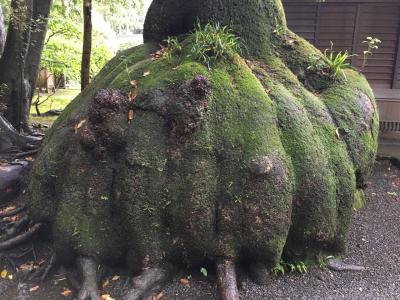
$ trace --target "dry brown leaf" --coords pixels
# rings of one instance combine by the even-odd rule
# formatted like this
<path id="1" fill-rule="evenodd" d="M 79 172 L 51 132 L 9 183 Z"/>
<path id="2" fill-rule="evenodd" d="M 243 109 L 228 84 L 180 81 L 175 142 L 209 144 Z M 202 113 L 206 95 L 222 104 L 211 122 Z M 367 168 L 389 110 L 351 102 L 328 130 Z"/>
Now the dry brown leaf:
<path id="1" fill-rule="evenodd" d="M 271 88 L 269 89 L 265 89 L 265 91 L 267 94 L 271 94 L 269 93 L 273 90 Z"/>
<path id="2" fill-rule="evenodd" d="M 150 71 L 145 71 L 143 75 L 143 77 L 145 77 L 149 75 L 150 75 Z"/>
<path id="3" fill-rule="evenodd" d="M 102 287 L 105 288 L 109 285 L 110 281 L 108 279 L 103 283 Z"/>
<path id="4" fill-rule="evenodd" d="M 22 264 L 17 268 L 21 271 L 32 271 L 34 268 L 34 264 L 32 263 L 25 263 L 27 264 Z"/>
<path id="5" fill-rule="evenodd" d="M 163 292 L 160 292 L 156 297 L 155 295 L 155 300 L 159 300 L 164 296 Z"/>
<path id="6" fill-rule="evenodd" d="M 38 290 L 39 288 L 39 286 L 37 285 L 29 289 L 30 292 L 34 292 Z"/>
<path id="7" fill-rule="evenodd" d="M 75 134 L 77 134 L 79 129 L 85 124 L 87 120 L 85 119 L 81 120 L 78 124 L 75 125 Z"/>
<path id="8" fill-rule="evenodd" d="M 339 140 L 340 138 L 340 132 L 338 127 L 336 130 L 336 135 Z"/>
<path id="9" fill-rule="evenodd" d="M 128 115 L 128 119 L 129 123 L 133 120 L 135 113 L 133 109 L 130 109 Z"/>
<path id="10" fill-rule="evenodd" d="M 118 275 L 114 275 L 111 280 L 114 281 L 121 279 L 120 278 L 120 276 Z"/>
<path id="11" fill-rule="evenodd" d="M 61 292 L 61 295 L 65 297 L 68 297 L 72 295 L 72 291 L 67 288 L 63 288 L 63 292 Z"/>
<path id="12" fill-rule="evenodd" d="M 102 295 L 101 294 L 101 299 L 106 300 L 116 300 L 110 296 L 112 295 L 106 294 Z"/>
<path id="13" fill-rule="evenodd" d="M 188 285 L 190 283 L 188 279 L 186 278 L 181 278 L 180 281 L 180 283 L 184 285 Z"/>
<path id="14" fill-rule="evenodd" d="M 177 66 L 172 68 L 174 70 L 176 70 L 180 68 L 180 65 Z"/>
<path id="15" fill-rule="evenodd" d="M 131 90 L 128 95 L 129 100 L 132 102 L 134 102 L 137 96 L 137 84 L 138 84 L 137 80 L 131 80 L 130 82 L 131 86 Z"/>

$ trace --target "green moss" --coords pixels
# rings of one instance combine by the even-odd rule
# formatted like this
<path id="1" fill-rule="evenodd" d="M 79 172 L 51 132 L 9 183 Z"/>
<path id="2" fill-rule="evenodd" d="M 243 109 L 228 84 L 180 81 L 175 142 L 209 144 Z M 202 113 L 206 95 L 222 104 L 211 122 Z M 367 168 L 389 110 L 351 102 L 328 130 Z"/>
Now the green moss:
<path id="1" fill-rule="evenodd" d="M 363 190 L 359 189 L 357 189 L 354 199 L 353 210 L 358 210 L 364 207 L 366 203 L 365 195 L 364 194 Z"/>
<path id="2" fill-rule="evenodd" d="M 263 262 L 272 267 L 280 261 L 284 251 L 287 257 L 299 260 L 314 258 L 322 251 L 343 253 L 356 193 L 356 174 L 359 187 L 368 177 L 376 150 L 378 118 L 371 92 L 365 80 L 355 72 L 347 72 L 349 81 L 325 82 L 326 88 L 319 98 L 312 93 L 316 87 L 302 78 L 309 62 L 308 55 L 319 52 L 289 32 L 281 41 L 280 57 L 266 51 L 261 61 L 244 60 L 236 55 L 229 59 L 218 61 L 208 68 L 185 54 L 190 43 L 185 41 L 183 55 L 151 61 L 150 54 L 156 50 L 154 45 L 145 45 L 128 50 L 113 59 L 87 89 L 74 100 L 52 130 L 32 171 L 32 180 L 28 189 L 29 200 L 28 205 L 34 219 L 51 223 L 57 250 L 68 253 L 93 256 L 103 259 L 124 257 L 132 270 L 140 272 L 144 260 L 150 267 L 167 259 L 188 265 L 197 265 L 223 257 Z M 87 117 L 92 96 L 101 88 L 111 88 L 128 92 L 131 88 L 130 80 L 137 80 L 138 90 L 133 121 L 127 121 L 128 109 L 111 116 L 107 124 L 100 123 L 106 139 L 115 131 L 124 145 L 120 148 L 108 147 L 102 157 L 95 156 L 93 151 L 81 146 L 79 129 L 76 134 L 74 126 Z M 196 84 L 203 84 L 204 88 L 196 89 Z M 374 111 L 368 116 L 368 107 Z"/>

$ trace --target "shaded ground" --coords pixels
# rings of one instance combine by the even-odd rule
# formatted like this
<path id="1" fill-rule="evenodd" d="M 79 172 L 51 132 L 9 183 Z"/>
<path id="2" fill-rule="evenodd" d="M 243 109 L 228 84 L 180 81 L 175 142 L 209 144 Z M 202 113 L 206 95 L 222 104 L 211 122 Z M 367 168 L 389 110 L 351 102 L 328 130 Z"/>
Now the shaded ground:
<path id="1" fill-rule="evenodd" d="M 357 273 L 338 273 L 320 269 L 316 267 L 303 275 L 295 274 L 274 278 L 265 286 L 258 286 L 249 280 L 245 272 L 240 272 L 241 299 L 255 300 L 268 299 L 400 299 L 400 169 L 387 161 L 376 162 L 374 173 L 366 191 L 368 202 L 367 207 L 355 213 L 354 220 L 349 238 L 349 249 L 346 261 L 352 263 L 365 266 L 368 270 Z M 0 294 L 2 299 L 74 299 L 76 292 L 67 280 L 66 271 L 61 269 L 54 273 L 43 283 L 37 280 L 29 280 L 27 275 L 40 264 L 48 260 L 51 250 L 46 242 L 36 241 L 34 245 L 28 244 L 19 249 L 23 250 L 36 249 L 22 258 L 15 260 L 18 271 L 13 271 L 12 266 L 3 259 L 0 270 L 8 270 L 4 279 L 0 277 Z M 211 269 L 206 279 L 197 269 L 190 271 L 183 271 L 172 280 L 170 284 L 161 291 L 154 292 L 161 299 L 177 299 L 206 300 L 217 299 L 216 292 L 215 279 Z M 104 270 L 100 285 L 103 295 L 110 295 L 115 299 L 122 299 L 122 295 L 129 287 L 130 283 L 127 277 L 115 270 Z M 189 278 L 189 283 L 183 280 L 187 278 Z M 77 277 L 70 273 L 69 277 Z"/>

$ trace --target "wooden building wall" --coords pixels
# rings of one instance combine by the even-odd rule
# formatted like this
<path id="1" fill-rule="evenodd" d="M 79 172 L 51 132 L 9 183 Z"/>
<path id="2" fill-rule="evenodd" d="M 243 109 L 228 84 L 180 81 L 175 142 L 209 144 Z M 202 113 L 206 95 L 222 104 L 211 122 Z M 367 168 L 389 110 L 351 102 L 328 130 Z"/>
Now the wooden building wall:
<path id="1" fill-rule="evenodd" d="M 335 51 L 347 51 L 358 55 L 353 57 L 351 62 L 356 68 L 361 69 L 363 62 L 363 51 L 368 47 L 364 42 L 368 36 L 379 38 L 382 42 L 378 50 L 368 59 L 367 66 L 362 70 L 371 84 L 377 97 L 382 122 L 381 129 L 390 131 L 394 128 L 400 133 L 400 126 L 391 126 L 395 123 L 399 124 L 400 120 L 400 0 L 327 0 L 321 4 L 314 0 L 283 0 L 289 28 L 315 45 L 322 51 L 330 47 L 330 42 L 333 42 Z"/>

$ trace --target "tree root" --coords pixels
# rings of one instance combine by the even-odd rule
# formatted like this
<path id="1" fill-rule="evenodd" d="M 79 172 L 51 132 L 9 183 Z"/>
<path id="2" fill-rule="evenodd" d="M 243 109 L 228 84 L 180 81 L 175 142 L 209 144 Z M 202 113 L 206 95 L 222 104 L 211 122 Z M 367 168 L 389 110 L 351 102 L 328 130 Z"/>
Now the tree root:
<path id="1" fill-rule="evenodd" d="M 41 280 L 43 282 L 47 277 L 50 271 L 54 269 L 57 264 L 57 255 L 54 253 L 53 253 L 48 263 L 47 263 L 43 265 L 35 272 L 30 277 L 30 279 L 40 278 L 40 282 Z"/>
<path id="2" fill-rule="evenodd" d="M 133 289 L 127 293 L 126 300 L 137 300 L 146 299 L 146 298 L 153 288 L 161 288 L 167 281 L 171 277 L 174 272 L 172 265 L 167 264 L 160 267 L 156 267 L 145 270 L 142 274 L 138 276 L 133 279 Z"/>
<path id="3" fill-rule="evenodd" d="M 29 217 L 25 215 L 21 219 L 17 221 L 8 228 L 6 230 L 6 234 L 7 238 L 11 238 L 15 236 L 24 230 L 29 223 Z"/>
<path id="4" fill-rule="evenodd" d="M 224 259 L 216 264 L 217 278 L 217 282 L 219 294 L 221 300 L 239 300 L 239 293 L 237 285 L 236 273 L 235 266 L 234 262 L 230 260 Z"/>
<path id="5" fill-rule="evenodd" d="M 0 242 L 0 251 L 6 250 L 17 246 L 23 243 L 31 238 L 38 232 L 42 225 L 41 223 L 36 223 L 38 224 L 33 225 L 29 230 L 15 237 L 2 242 Z"/>
<path id="6" fill-rule="evenodd" d="M 14 159 L 18 159 L 28 157 L 26 156 L 34 155 L 38 153 L 39 149 L 35 149 L 33 150 L 24 152 L 16 154 L 14 158 Z"/>
<path id="7" fill-rule="evenodd" d="M 78 263 L 83 279 L 83 283 L 78 296 L 78 300 L 99 300 L 99 295 L 97 283 L 97 264 L 93 258 L 83 257 L 78 257 Z"/>
<path id="8" fill-rule="evenodd" d="M 365 267 L 356 265 L 346 264 L 343 260 L 336 258 L 332 258 L 327 261 L 327 266 L 330 270 L 335 271 L 364 271 L 365 269 Z"/>

